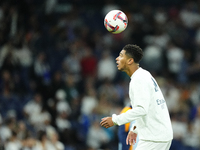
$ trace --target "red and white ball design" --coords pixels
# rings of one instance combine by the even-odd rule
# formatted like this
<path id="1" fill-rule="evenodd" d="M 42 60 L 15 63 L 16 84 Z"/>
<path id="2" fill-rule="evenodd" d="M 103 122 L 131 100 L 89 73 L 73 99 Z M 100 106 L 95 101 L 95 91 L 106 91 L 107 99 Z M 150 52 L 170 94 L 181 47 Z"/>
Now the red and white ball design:
<path id="1" fill-rule="evenodd" d="M 125 13 L 120 10 L 113 10 L 109 12 L 108 12 L 106 16 L 105 15 L 104 24 L 106 29 L 110 32 L 114 34 L 116 34 L 120 33 L 125 30 L 128 24 L 128 20 L 126 15 L 125 14 Z"/>

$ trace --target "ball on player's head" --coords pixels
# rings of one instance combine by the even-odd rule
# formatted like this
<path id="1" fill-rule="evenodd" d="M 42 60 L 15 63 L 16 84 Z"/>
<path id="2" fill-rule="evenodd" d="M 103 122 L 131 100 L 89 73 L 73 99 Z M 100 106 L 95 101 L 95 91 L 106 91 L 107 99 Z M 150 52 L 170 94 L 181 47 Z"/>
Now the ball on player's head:
<path id="1" fill-rule="evenodd" d="M 105 15 L 104 24 L 106 29 L 110 32 L 114 34 L 116 34 L 120 33 L 125 30 L 128 24 L 128 20 L 126 14 L 120 10 L 110 10 L 112 11 L 108 12 L 106 16 Z"/>

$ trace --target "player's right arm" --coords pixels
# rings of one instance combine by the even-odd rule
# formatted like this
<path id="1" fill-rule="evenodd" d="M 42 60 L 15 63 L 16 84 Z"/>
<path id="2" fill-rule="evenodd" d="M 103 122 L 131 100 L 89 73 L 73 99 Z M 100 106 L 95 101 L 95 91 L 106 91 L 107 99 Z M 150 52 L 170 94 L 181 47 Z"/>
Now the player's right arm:
<path id="1" fill-rule="evenodd" d="M 112 116 L 112 120 L 116 125 L 120 125 L 128 123 L 138 119 L 139 118 L 146 115 L 147 113 L 143 107 L 141 106 L 137 106 L 131 109 L 126 112 L 119 115 L 113 114 Z"/>
<path id="2" fill-rule="evenodd" d="M 149 82 L 151 81 L 144 78 L 139 76 L 131 80 L 129 88 L 129 95 L 131 100 L 132 108 L 132 109 L 122 114 L 118 115 L 114 114 L 112 115 L 112 119 L 115 124 L 120 125 L 136 120 L 145 116 L 146 116 L 149 110 L 150 101 L 151 97 L 151 90 L 149 86 Z"/>

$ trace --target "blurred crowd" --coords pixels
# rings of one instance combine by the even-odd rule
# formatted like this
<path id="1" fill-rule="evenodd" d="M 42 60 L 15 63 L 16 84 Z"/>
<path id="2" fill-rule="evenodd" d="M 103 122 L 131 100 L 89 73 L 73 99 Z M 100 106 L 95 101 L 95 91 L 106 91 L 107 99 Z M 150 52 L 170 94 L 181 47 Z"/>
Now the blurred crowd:
<path id="1" fill-rule="evenodd" d="M 164 94 L 170 113 L 174 134 L 171 150 L 200 150 L 200 144 L 200 0 L 194 0 L 169 0 L 158 1 L 134 0 L 104 0 L 100 1 L 84 0 L 9 0 L 0 0 L 0 7 L 0 149 L 11 150 L 98 150 L 116 150 L 118 145 L 117 132 L 117 126 L 106 130 L 99 125 L 101 118 L 114 113 L 118 114 L 124 106 L 129 105 L 128 86 L 130 79 L 126 74 L 117 71 L 115 60 L 124 45 L 130 43 L 139 45 L 144 50 L 144 57 L 140 66 L 150 71 L 157 80 Z M 112 9 L 119 9 L 125 12 L 128 18 L 128 27 L 124 32 L 116 35 L 109 33 L 104 26 L 104 15 Z"/>

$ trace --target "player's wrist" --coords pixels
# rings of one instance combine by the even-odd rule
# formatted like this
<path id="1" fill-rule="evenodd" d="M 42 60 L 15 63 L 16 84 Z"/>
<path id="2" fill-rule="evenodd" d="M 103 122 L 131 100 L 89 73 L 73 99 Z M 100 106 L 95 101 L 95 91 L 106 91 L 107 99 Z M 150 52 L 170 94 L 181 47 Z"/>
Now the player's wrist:
<path id="1" fill-rule="evenodd" d="M 130 131 L 132 131 L 134 133 L 138 134 L 138 131 L 136 126 L 135 125 L 131 127 Z"/>
<path id="2" fill-rule="evenodd" d="M 118 125 L 116 120 L 116 116 L 118 115 L 114 114 L 112 116 L 112 120 L 114 124 L 114 125 Z"/>

